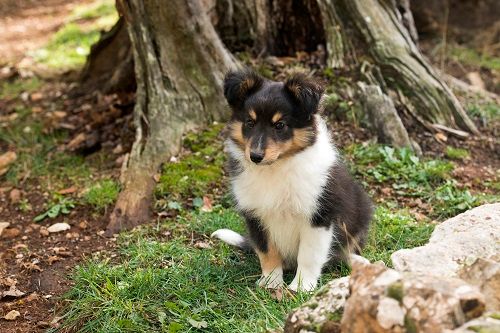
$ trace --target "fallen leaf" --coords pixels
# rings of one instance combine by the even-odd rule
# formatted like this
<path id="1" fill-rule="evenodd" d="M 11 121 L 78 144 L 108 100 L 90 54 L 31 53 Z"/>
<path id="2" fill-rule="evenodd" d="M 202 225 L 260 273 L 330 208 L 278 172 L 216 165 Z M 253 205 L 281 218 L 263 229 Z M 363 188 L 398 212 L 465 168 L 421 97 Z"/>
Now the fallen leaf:
<path id="1" fill-rule="evenodd" d="M 196 248 L 204 249 L 208 249 L 212 248 L 209 243 L 201 241 L 199 241 L 195 243 L 194 246 Z"/>
<path id="2" fill-rule="evenodd" d="M 21 197 L 21 191 L 19 189 L 13 188 L 15 189 L 12 189 L 9 195 L 10 201 L 14 204 L 18 203 L 20 201 Z"/>
<path id="3" fill-rule="evenodd" d="M 189 323 L 192 327 L 200 329 L 201 328 L 206 328 L 208 327 L 208 323 L 205 321 L 197 321 L 191 318 L 191 319 L 188 320 Z"/>
<path id="4" fill-rule="evenodd" d="M 8 222 L 0 222 L 0 237 L 2 234 L 3 230 L 9 226 L 11 224 Z"/>
<path id="5" fill-rule="evenodd" d="M 38 101 L 42 99 L 43 98 L 43 94 L 40 92 L 34 92 L 36 93 L 32 93 L 30 97 L 33 102 Z"/>
<path id="6" fill-rule="evenodd" d="M 50 233 L 55 233 L 67 230 L 68 230 L 72 227 L 67 223 L 64 222 L 60 223 L 56 223 L 47 228 L 47 231 Z"/>
<path id="7" fill-rule="evenodd" d="M 9 297 L 16 298 L 23 296 L 25 293 L 21 291 L 14 285 L 13 285 L 11 286 L 10 286 L 9 290 L 3 292 L 1 298 Z"/>
<path id="8" fill-rule="evenodd" d="M 66 146 L 69 150 L 73 150 L 77 148 L 82 143 L 86 140 L 86 136 L 85 133 L 80 133 L 74 137 Z"/>
<path id="9" fill-rule="evenodd" d="M 206 212 L 211 212 L 213 209 L 212 205 L 212 201 L 209 197 L 205 196 L 203 198 L 203 206 L 201 207 L 201 211 Z"/>
<path id="10" fill-rule="evenodd" d="M 71 194 L 76 192 L 77 190 L 77 188 L 73 186 L 71 186 L 71 187 L 63 189 L 59 191 L 58 192 L 58 193 L 63 195 L 67 194 Z"/>
<path id="11" fill-rule="evenodd" d="M 447 140 L 447 136 L 444 134 L 440 132 L 438 132 L 433 136 L 440 142 L 446 142 Z"/>
<path id="12" fill-rule="evenodd" d="M 54 256 L 49 256 L 49 258 L 47 260 L 48 264 L 51 265 L 55 262 L 60 261 L 61 259 L 60 257 L 53 255 Z"/>
<path id="13" fill-rule="evenodd" d="M 4 319 L 11 321 L 16 319 L 16 318 L 20 316 L 20 312 L 16 310 L 12 310 L 4 316 Z"/>
<path id="14" fill-rule="evenodd" d="M 9 166 L 17 159 L 17 155 L 15 152 L 11 151 L 10 151 L 0 155 L 0 176 L 4 174 L 8 171 Z"/>
<path id="15" fill-rule="evenodd" d="M 3 230 L 2 234 L 2 238 L 7 239 L 11 239 L 16 237 L 20 235 L 21 231 L 17 228 L 7 228 Z"/>

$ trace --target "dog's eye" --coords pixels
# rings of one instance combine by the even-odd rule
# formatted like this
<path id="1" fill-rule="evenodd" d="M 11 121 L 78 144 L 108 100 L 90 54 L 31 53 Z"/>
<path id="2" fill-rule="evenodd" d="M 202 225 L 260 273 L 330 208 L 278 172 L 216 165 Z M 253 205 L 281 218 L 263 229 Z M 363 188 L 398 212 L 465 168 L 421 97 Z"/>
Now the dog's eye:
<path id="1" fill-rule="evenodd" d="M 253 128 L 255 125 L 255 121 L 251 119 L 248 119 L 247 121 L 246 119 L 245 126 L 249 128 Z"/>
<path id="2" fill-rule="evenodd" d="M 279 121 L 275 123 L 274 126 L 276 130 L 282 130 L 285 126 L 284 122 L 280 121 Z"/>

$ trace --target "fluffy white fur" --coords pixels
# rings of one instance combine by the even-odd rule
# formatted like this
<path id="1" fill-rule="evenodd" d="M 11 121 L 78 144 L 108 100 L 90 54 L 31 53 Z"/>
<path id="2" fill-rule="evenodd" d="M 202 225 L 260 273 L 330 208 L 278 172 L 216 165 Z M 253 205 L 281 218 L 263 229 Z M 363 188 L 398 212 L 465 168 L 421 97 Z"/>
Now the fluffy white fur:
<path id="1" fill-rule="evenodd" d="M 245 238 L 241 235 L 229 229 L 219 229 L 211 234 L 212 239 L 213 238 L 217 238 L 230 245 L 238 247 L 242 247 L 246 242 Z"/>
<path id="2" fill-rule="evenodd" d="M 251 211 L 259 217 L 286 264 L 297 265 L 297 274 L 289 287 L 294 290 L 300 289 L 311 290 L 315 288 L 323 266 L 328 261 L 334 229 L 313 228 L 310 221 L 317 208 L 317 201 L 329 177 L 329 169 L 338 161 L 338 153 L 332 142 L 324 120 L 319 116 L 315 116 L 318 130 L 317 138 L 314 144 L 303 151 L 285 159 L 279 159 L 271 165 L 257 165 L 246 159 L 243 151 L 230 140 L 226 142 L 227 151 L 243 165 L 243 172 L 232 180 L 232 188 L 240 209 Z M 277 269 L 273 277 L 273 284 L 282 283 L 282 267 Z M 269 276 L 270 272 L 263 272 L 263 279 Z M 281 281 L 276 281 L 278 277 Z"/>

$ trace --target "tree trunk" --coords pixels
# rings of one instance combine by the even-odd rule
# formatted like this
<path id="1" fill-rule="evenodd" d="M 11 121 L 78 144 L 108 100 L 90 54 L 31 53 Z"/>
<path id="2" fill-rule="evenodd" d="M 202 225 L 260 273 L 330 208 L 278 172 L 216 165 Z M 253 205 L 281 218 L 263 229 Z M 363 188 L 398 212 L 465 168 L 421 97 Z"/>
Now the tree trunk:
<path id="1" fill-rule="evenodd" d="M 91 51 L 80 77 L 80 90 L 85 91 L 98 89 L 105 94 L 121 91 L 133 91 L 136 86 L 134 72 L 133 54 L 131 48 L 131 44 L 124 19 L 121 17 L 110 31 L 103 34 L 98 42 L 91 47 Z"/>
<path id="2" fill-rule="evenodd" d="M 454 95 L 432 67 L 421 54 L 403 23 L 412 24 L 407 12 L 404 16 L 399 13 L 395 1 L 387 0 L 318 0 L 325 26 L 329 65 L 336 68 L 355 68 L 359 73 L 362 81 L 380 86 L 385 95 L 397 97 L 395 103 L 401 106 L 421 124 L 430 130 L 436 124 L 478 133 L 476 128 L 463 109 Z M 404 1 L 398 1 L 404 5 L 399 6 L 405 10 Z"/>
<path id="3" fill-rule="evenodd" d="M 223 76 L 229 69 L 237 67 L 237 63 L 221 42 L 199 0 L 144 1 L 138 0 L 120 0 L 117 4 L 127 24 L 133 51 L 137 84 L 137 97 L 134 113 L 134 120 L 136 127 L 136 138 L 129 156 L 124 175 L 124 189 L 120 194 L 107 229 L 108 235 L 133 227 L 148 220 L 151 207 L 152 194 L 155 182 L 153 177 L 161 164 L 179 151 L 182 134 L 188 130 L 215 120 L 220 121 L 227 116 L 227 110 L 223 96 L 222 87 Z"/>

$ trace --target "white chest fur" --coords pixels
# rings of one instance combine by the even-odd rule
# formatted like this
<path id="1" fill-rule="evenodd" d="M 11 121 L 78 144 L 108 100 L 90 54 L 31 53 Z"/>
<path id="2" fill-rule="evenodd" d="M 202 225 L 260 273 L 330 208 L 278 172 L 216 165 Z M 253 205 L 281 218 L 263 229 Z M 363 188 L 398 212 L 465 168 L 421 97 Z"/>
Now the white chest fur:
<path id="1" fill-rule="evenodd" d="M 316 141 L 312 146 L 297 154 L 269 165 L 261 166 L 253 164 L 245 159 L 242 151 L 230 141 L 227 142 L 227 149 L 232 156 L 240 161 L 244 171 L 232 179 L 232 188 L 239 208 L 251 211 L 259 217 L 271 238 L 284 258 L 294 260 L 297 256 L 298 247 L 301 233 L 307 231 L 303 229 L 311 228 L 310 221 L 317 208 L 318 198 L 327 182 L 330 169 L 337 160 L 337 152 L 330 139 L 329 133 L 323 120 L 317 116 L 318 133 Z"/>

